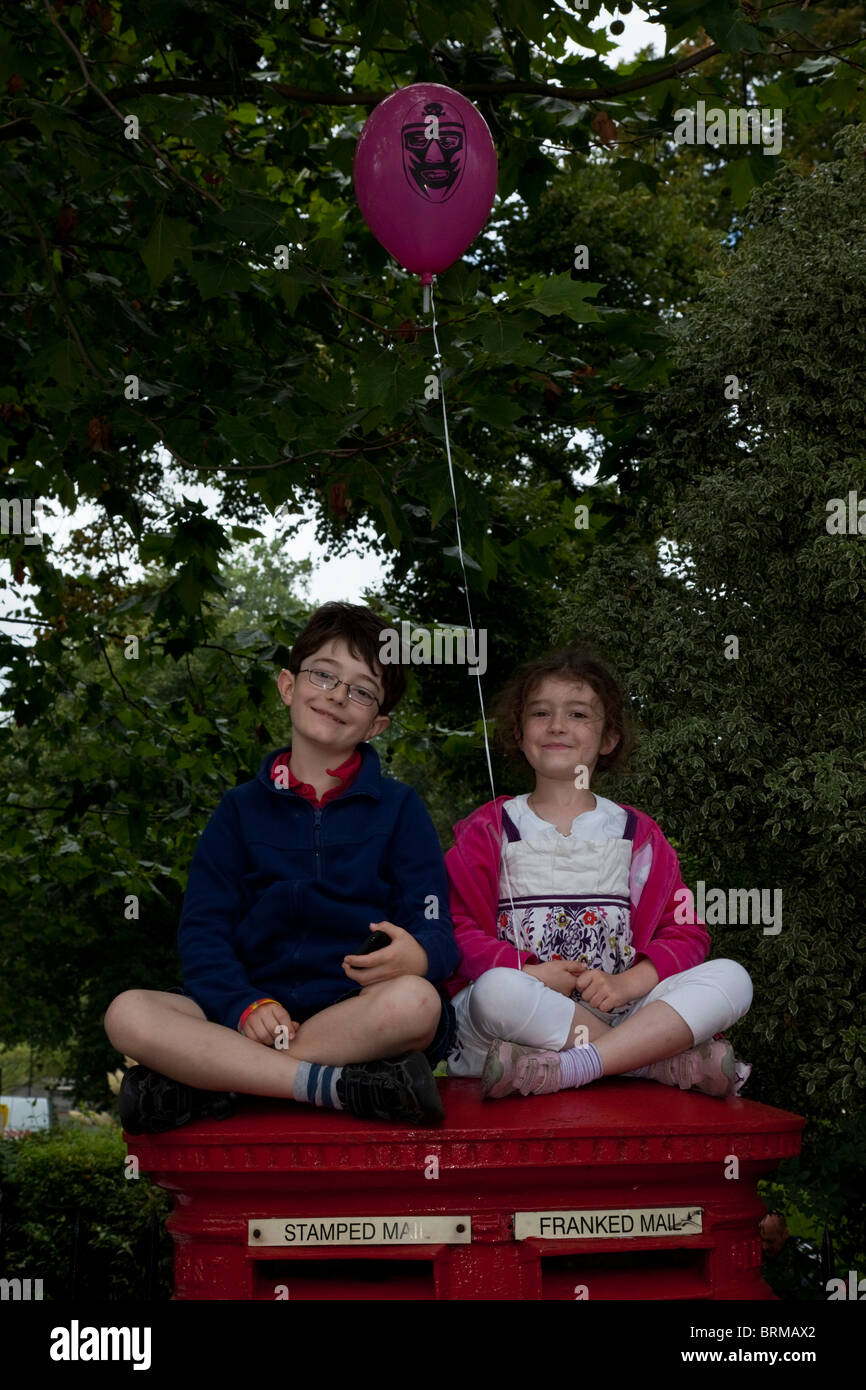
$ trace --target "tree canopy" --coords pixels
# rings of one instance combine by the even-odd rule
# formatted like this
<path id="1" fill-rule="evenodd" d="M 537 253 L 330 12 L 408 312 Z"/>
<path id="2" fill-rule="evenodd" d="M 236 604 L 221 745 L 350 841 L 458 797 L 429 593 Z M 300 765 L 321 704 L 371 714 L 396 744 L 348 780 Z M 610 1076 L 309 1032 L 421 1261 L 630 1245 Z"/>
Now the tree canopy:
<path id="1" fill-rule="evenodd" d="M 6 502 L 99 508 L 63 548 L 4 533 L 8 635 L 0 635 L 4 711 L 0 752 L 7 788 L 0 842 L 0 873 L 9 911 L 1 932 L 0 1032 L 9 1040 L 78 1041 L 80 1081 L 96 1093 L 108 1053 L 98 1016 L 121 987 L 173 982 L 176 916 L 194 842 L 217 797 L 287 736 L 273 682 L 308 608 L 292 539 L 238 556 L 266 516 L 313 508 L 319 537 L 337 551 L 368 543 L 382 560 L 382 610 L 428 622 L 466 618 L 440 405 L 424 396 L 434 348 L 417 281 L 390 259 L 362 220 L 351 181 L 355 146 L 369 112 L 392 91 L 422 80 L 447 84 L 474 102 L 498 149 L 499 194 L 487 226 L 466 255 L 437 279 L 434 296 L 464 554 L 477 622 L 491 631 L 490 687 L 520 658 L 582 630 L 603 640 L 636 697 L 646 756 L 632 794 L 679 840 L 688 870 L 786 886 L 786 930 L 755 945 L 755 967 L 776 994 L 746 1027 L 781 1102 L 849 1106 L 862 1086 L 862 1037 L 852 1021 L 789 1082 L 768 1055 L 832 1036 L 822 1003 L 833 990 L 849 1012 L 859 882 L 838 850 L 862 860 L 857 611 L 864 576 L 856 539 L 821 532 L 822 507 L 862 479 L 862 126 L 862 6 L 679 0 L 649 9 L 665 55 L 619 62 L 599 6 L 525 0 L 361 0 L 355 4 L 25 0 L 6 16 L 0 156 L 3 291 L 0 456 Z M 416 671 L 383 751 L 429 798 L 441 831 L 485 792 L 474 684 L 462 671 Z M 782 146 L 679 143 L 674 132 L 697 106 L 781 112 Z M 740 661 L 724 659 L 724 635 L 740 634 Z M 202 482 L 215 491 L 215 507 L 191 495 Z M 589 464 L 599 471 L 591 487 L 574 482 Z M 573 524 L 581 498 L 590 522 Z M 724 397 L 732 374 L 744 392 Z"/>
<path id="2" fill-rule="evenodd" d="M 591 273 L 575 275 L 571 247 L 560 246 L 558 264 L 510 264 L 497 229 L 512 197 L 531 212 L 566 160 L 583 165 L 609 156 L 621 189 L 641 183 L 657 195 L 677 158 L 699 159 L 711 187 L 742 205 L 751 187 L 772 177 L 781 162 L 761 148 L 674 146 L 674 113 L 703 99 L 770 106 L 809 130 L 811 150 L 861 104 L 859 11 L 678 1 L 651 11 L 671 54 L 610 67 L 615 40 L 591 26 L 600 9 L 512 0 L 452 4 L 367 0 L 346 13 L 339 5 L 187 3 L 73 5 L 34 0 L 15 9 L 2 55 L 9 119 L 0 128 L 0 175 L 4 196 L 5 348 L 13 368 L 2 394 L 2 457 L 17 490 L 70 508 L 85 500 L 99 503 L 119 543 L 147 560 L 160 553 L 173 577 L 155 612 L 175 650 L 192 649 L 202 598 L 217 589 L 219 557 L 240 527 L 280 507 L 315 500 L 324 528 L 348 536 L 364 521 L 402 575 L 432 546 L 446 571 L 458 572 L 439 409 L 422 391 L 431 360 L 431 325 L 421 321 L 417 283 L 390 260 L 362 222 L 350 179 L 356 139 L 372 106 L 397 87 L 427 79 L 446 83 L 473 100 L 490 125 L 499 155 L 499 204 L 470 257 L 439 278 L 438 299 L 466 553 L 482 586 L 523 552 L 490 540 L 488 498 L 504 455 L 518 457 L 594 426 L 617 464 L 636 429 L 632 395 L 664 373 L 665 348 L 640 304 L 599 301 L 591 226 L 584 224 Z M 20 547 L 14 562 L 38 584 L 42 620 L 78 632 L 50 558 Z M 206 526 L 196 510 L 167 499 L 156 444 L 168 450 L 183 482 L 207 481 L 221 493 L 221 520 Z M 582 325 L 593 326 L 613 352 L 601 371 L 582 350 Z M 552 391 L 560 404 L 555 422 L 544 413 Z M 289 249 L 289 265 L 275 267 L 277 246 Z"/>

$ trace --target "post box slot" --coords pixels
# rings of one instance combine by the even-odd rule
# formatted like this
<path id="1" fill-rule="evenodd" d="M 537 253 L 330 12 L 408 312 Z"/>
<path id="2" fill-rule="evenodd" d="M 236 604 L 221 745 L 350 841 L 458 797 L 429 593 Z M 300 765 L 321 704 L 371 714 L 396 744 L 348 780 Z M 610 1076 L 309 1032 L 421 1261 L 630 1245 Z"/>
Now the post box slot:
<path id="1" fill-rule="evenodd" d="M 707 1297 L 710 1291 L 707 1276 L 707 1250 L 699 1248 L 621 1250 L 606 1252 L 541 1253 L 540 1258 L 543 1299 L 575 1299 L 577 1287 L 586 1286 L 589 1300 L 625 1298 L 666 1299 Z"/>
<path id="2" fill-rule="evenodd" d="M 325 1300 L 334 1298 L 364 1300 L 433 1300 L 436 1296 L 433 1259 L 394 1257 L 391 1251 L 380 1256 L 367 1249 L 357 1254 L 343 1251 L 336 1258 L 317 1251 L 287 1259 L 255 1262 L 255 1298 L 275 1300 L 275 1286 L 285 1285 L 289 1300 Z"/>

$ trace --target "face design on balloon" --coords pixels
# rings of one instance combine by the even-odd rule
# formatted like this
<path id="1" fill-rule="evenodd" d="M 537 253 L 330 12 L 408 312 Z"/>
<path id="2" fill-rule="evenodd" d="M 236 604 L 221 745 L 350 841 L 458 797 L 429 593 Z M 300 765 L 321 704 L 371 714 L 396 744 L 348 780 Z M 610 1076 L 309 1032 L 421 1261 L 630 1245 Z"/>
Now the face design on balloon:
<path id="1" fill-rule="evenodd" d="M 411 187 L 429 202 L 439 204 L 448 200 L 458 187 L 465 167 L 465 151 L 466 131 L 458 111 L 450 103 L 437 101 L 420 102 L 411 114 L 414 119 L 406 120 L 401 129 L 404 170 Z"/>

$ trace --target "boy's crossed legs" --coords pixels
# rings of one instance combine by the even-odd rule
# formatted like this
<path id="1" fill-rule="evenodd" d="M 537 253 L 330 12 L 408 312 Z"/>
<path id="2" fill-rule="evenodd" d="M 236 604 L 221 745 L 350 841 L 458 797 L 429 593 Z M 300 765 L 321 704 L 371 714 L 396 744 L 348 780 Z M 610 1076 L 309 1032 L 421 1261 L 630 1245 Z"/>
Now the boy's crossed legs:
<path id="1" fill-rule="evenodd" d="M 203 1091 L 229 1091 L 255 1095 L 306 1100 L 359 1113 L 353 1101 L 360 1081 L 376 1075 L 376 1068 L 362 1069 L 353 1064 L 379 1062 L 378 1083 L 404 1079 L 401 1064 L 384 1060 L 418 1054 L 433 1043 L 439 1029 L 442 1001 L 436 988 L 420 976 L 406 975 L 362 988 L 359 994 L 326 1007 L 300 1024 L 287 1049 L 266 1046 L 223 1025 L 210 1022 L 198 1004 L 190 997 L 161 991 L 129 990 L 117 997 L 106 1012 L 104 1024 L 109 1040 L 119 1051 L 165 1077 Z M 424 1093 L 425 1109 L 436 1112 L 439 1102 L 426 1059 L 406 1060 L 411 1079 Z"/>

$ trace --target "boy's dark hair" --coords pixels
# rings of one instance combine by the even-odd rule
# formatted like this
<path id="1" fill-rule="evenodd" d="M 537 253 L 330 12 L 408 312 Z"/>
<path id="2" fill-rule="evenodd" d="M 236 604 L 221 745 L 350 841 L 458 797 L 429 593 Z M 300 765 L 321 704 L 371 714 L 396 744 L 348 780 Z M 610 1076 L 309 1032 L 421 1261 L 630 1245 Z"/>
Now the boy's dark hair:
<path id="1" fill-rule="evenodd" d="M 491 712 L 496 721 L 496 735 L 509 761 L 519 762 L 524 756 L 515 739 L 515 728 L 521 729 L 525 707 L 534 691 L 547 676 L 583 681 L 591 687 L 601 700 L 605 715 L 603 736 L 615 732 L 620 740 L 611 752 L 599 755 L 596 770 L 622 771 L 636 744 L 635 734 L 620 686 L 612 672 L 587 642 L 576 646 L 559 649 L 543 657 L 523 663 L 493 703 Z"/>
<path id="2" fill-rule="evenodd" d="M 296 675 L 309 657 L 325 644 L 333 639 L 344 639 L 353 656 L 363 661 L 381 678 L 384 695 L 378 714 L 387 715 L 405 693 L 406 679 L 403 666 L 395 663 L 380 663 L 380 634 L 391 626 L 367 607 L 340 602 L 328 602 L 316 610 L 297 638 L 291 650 L 287 669 Z"/>

